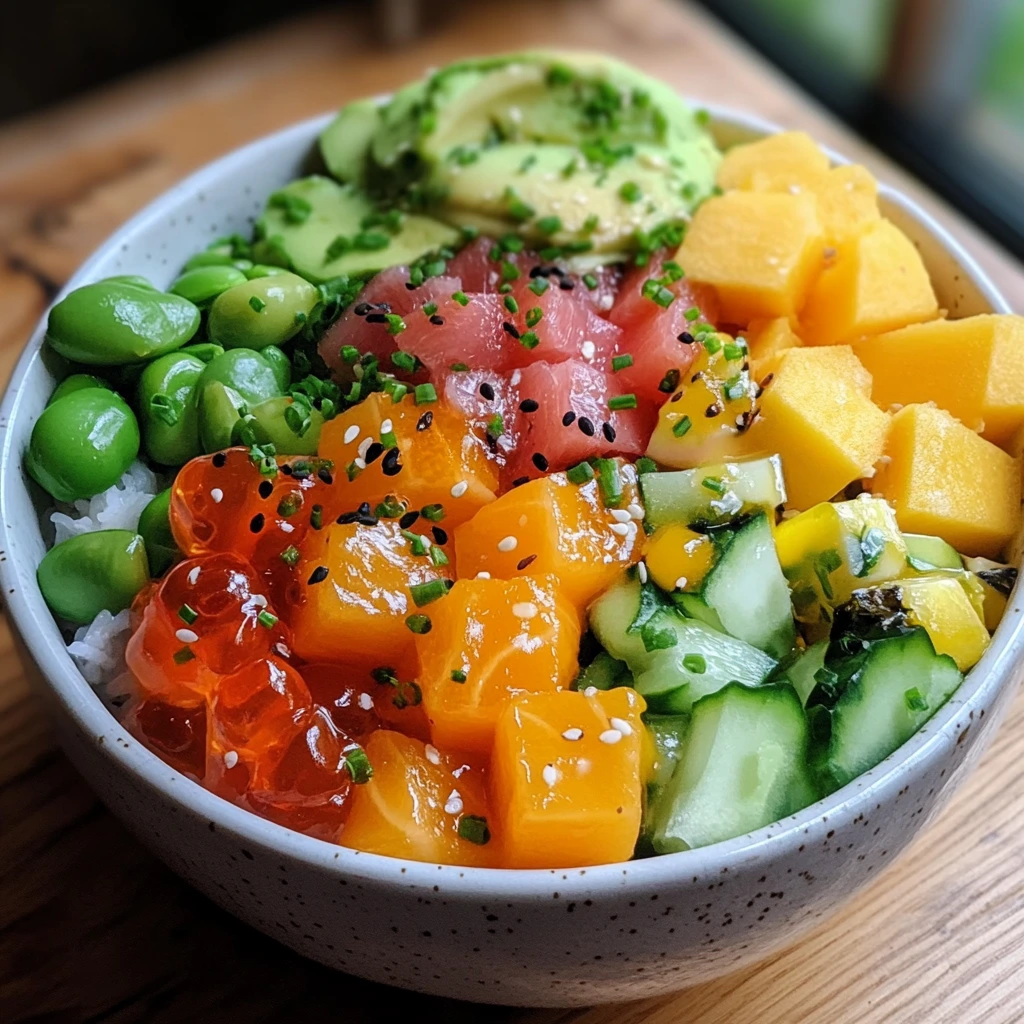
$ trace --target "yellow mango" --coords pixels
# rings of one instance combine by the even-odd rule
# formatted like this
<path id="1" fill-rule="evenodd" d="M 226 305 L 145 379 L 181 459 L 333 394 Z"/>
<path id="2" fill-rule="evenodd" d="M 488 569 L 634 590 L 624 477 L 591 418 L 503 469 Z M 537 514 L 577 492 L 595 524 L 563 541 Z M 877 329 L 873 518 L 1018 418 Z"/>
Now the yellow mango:
<path id="1" fill-rule="evenodd" d="M 762 366 L 766 361 L 788 349 L 801 346 L 802 342 L 795 332 L 789 319 L 784 317 L 769 319 L 758 319 L 751 322 L 745 334 L 749 349 L 751 364 L 756 368 Z"/>
<path id="2" fill-rule="evenodd" d="M 875 493 L 885 496 L 894 506 L 901 529 L 907 532 L 939 535 L 961 553 L 995 558 L 1014 535 L 1020 523 L 1021 463 L 963 425 L 947 412 L 930 405 L 909 404 L 893 416 L 885 453 L 887 459 L 870 485 Z"/>
<path id="3" fill-rule="evenodd" d="M 835 246 L 851 239 L 868 227 L 881 219 L 877 198 L 877 182 L 867 169 L 859 165 L 843 165 L 829 170 L 807 182 L 806 189 L 817 197 L 819 215 L 827 244 Z"/>
<path id="4" fill-rule="evenodd" d="M 514 868 L 568 868 L 629 860 L 639 833 L 645 772 L 651 756 L 644 743 L 645 727 L 640 717 L 646 703 L 633 689 L 622 687 L 589 695 L 573 691 L 521 695 L 511 701 L 498 721 L 491 764 L 491 807 L 502 849 L 501 864 Z"/>
<path id="5" fill-rule="evenodd" d="M 746 325 L 751 319 L 794 315 L 800 310 L 823 261 L 824 240 L 814 196 L 783 193 L 733 191 L 705 201 L 696 212 L 676 258 L 692 280 L 713 286 L 719 300 L 721 321 Z"/>
<path id="6" fill-rule="evenodd" d="M 909 624 L 922 626 L 927 632 L 937 653 L 952 656 L 960 670 L 965 672 L 979 660 L 989 643 L 989 632 L 964 588 L 956 577 L 933 574 L 916 578 L 905 579 L 900 582 L 903 607 L 907 610 Z"/>
<path id="7" fill-rule="evenodd" d="M 818 277 L 802 311 L 800 333 L 806 344 L 821 345 L 841 344 L 938 316 L 938 304 L 926 269 L 917 250 L 906 236 L 892 223 L 883 219 L 837 247 L 835 255 Z"/>
<path id="8" fill-rule="evenodd" d="M 889 419 L 870 399 L 871 378 L 847 345 L 825 348 L 795 348 L 784 352 L 762 368 L 764 392 L 760 400 L 759 413 L 749 430 L 738 438 L 737 453 L 780 455 L 790 506 L 804 510 L 837 494 L 852 481 L 873 475 L 875 462 L 883 455 Z"/>
<path id="9" fill-rule="evenodd" d="M 697 589 L 714 562 L 716 554 L 714 544 L 709 535 L 698 533 L 679 523 L 660 527 L 647 541 L 645 561 L 650 576 L 659 587 L 670 592 L 680 585 L 688 589 Z"/>
<path id="10" fill-rule="evenodd" d="M 736 189 L 774 191 L 781 191 L 802 183 L 812 176 L 826 172 L 829 167 L 828 157 L 807 133 L 800 131 L 790 131 L 771 135 L 754 142 L 735 146 L 727 151 L 717 171 L 716 178 L 718 186 L 724 190 Z"/>
<path id="11" fill-rule="evenodd" d="M 1013 315 L 980 315 L 959 320 L 938 320 L 910 326 L 854 343 L 854 352 L 874 377 L 873 398 L 882 408 L 932 401 L 995 444 L 1006 445 L 1024 421 L 1024 317 Z"/>

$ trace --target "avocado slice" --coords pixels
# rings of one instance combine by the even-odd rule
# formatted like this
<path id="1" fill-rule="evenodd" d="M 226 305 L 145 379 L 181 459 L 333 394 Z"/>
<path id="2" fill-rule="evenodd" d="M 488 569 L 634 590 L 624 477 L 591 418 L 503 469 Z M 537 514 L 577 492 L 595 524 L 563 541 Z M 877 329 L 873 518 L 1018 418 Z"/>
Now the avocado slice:
<path id="1" fill-rule="evenodd" d="M 319 138 L 320 149 L 325 165 L 332 176 L 344 183 L 362 184 L 371 142 L 381 123 L 378 103 L 372 99 L 362 99 L 351 103 L 342 108 L 332 122 L 324 129 Z"/>
<path id="2" fill-rule="evenodd" d="M 254 247 L 254 258 L 261 262 L 286 265 L 313 283 L 320 283 L 342 275 L 353 277 L 369 275 L 387 267 L 411 262 L 427 252 L 456 243 L 460 232 L 428 215 L 405 214 L 397 231 L 393 235 L 379 228 L 372 229 L 372 235 L 389 237 L 387 244 L 379 248 L 360 248 L 353 246 L 329 259 L 328 250 L 339 237 L 352 240 L 365 233 L 364 220 L 377 212 L 376 206 L 361 190 L 350 184 L 342 184 L 323 176 L 312 176 L 289 183 L 281 192 L 304 199 L 310 206 L 309 214 L 299 223 L 289 219 L 287 209 L 279 202 L 267 205 L 256 227 L 259 240 Z"/>

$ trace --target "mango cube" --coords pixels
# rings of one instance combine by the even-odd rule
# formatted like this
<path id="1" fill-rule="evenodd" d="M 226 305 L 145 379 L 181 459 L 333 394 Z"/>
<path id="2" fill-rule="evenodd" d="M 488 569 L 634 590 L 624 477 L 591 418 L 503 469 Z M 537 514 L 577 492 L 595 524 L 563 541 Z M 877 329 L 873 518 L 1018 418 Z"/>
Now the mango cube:
<path id="1" fill-rule="evenodd" d="M 800 131 L 790 131 L 771 135 L 754 142 L 735 146 L 727 151 L 718 169 L 716 177 L 718 186 L 724 190 L 737 189 L 749 190 L 782 191 L 806 181 L 808 177 L 826 172 L 829 167 L 828 157 L 807 133 Z"/>
<path id="2" fill-rule="evenodd" d="M 889 419 L 870 399 L 871 378 L 847 345 L 824 348 L 792 348 L 762 367 L 764 390 L 757 419 L 739 442 L 742 450 L 750 454 L 780 454 L 790 505 L 804 510 L 837 494 L 856 479 L 873 476 L 875 463 L 883 455 Z"/>
<path id="3" fill-rule="evenodd" d="M 822 264 L 824 243 L 815 197 L 782 193 L 734 191 L 708 200 L 695 213 L 677 258 L 692 280 L 712 286 L 718 297 L 723 322 L 745 324 L 753 319 L 795 315 L 802 307 L 812 283 Z"/>
<path id="4" fill-rule="evenodd" d="M 581 624 L 577 612 L 552 576 L 524 577 L 509 580 L 493 579 L 458 580 L 448 594 L 423 608 L 432 623 L 429 631 L 414 637 L 421 668 L 419 682 L 433 742 L 440 748 L 487 756 L 492 746 L 496 722 L 512 696 L 525 692 L 554 691 L 569 685 L 576 674 Z"/>
<path id="5" fill-rule="evenodd" d="M 1009 315 L 980 315 L 960 320 L 939 320 L 910 326 L 858 342 L 853 346 L 855 354 L 874 376 L 874 400 L 884 408 L 896 404 L 904 405 L 932 401 L 987 439 L 1003 446 L 1024 422 L 1024 317 Z"/>
<path id="6" fill-rule="evenodd" d="M 961 671 L 967 672 L 980 658 L 990 642 L 989 632 L 982 618 L 960 580 L 953 576 L 929 574 L 921 577 L 901 580 L 902 605 L 907 609 L 909 622 L 923 627 L 928 633 L 936 652 L 952 657 Z"/>
<path id="7" fill-rule="evenodd" d="M 568 480 L 563 472 L 531 481 L 509 491 L 455 530 L 456 562 L 460 576 L 469 578 L 484 570 L 494 577 L 509 579 L 525 574 L 551 574 L 559 579 L 562 593 L 580 609 L 612 583 L 625 567 L 638 560 L 641 536 L 635 523 L 624 532 L 604 503 L 596 478 L 578 486 Z M 618 469 L 623 496 L 618 505 L 623 509 L 636 501 L 636 473 L 633 467 L 625 464 Z M 510 533 L 518 541 L 513 549 L 501 543 Z"/>
<path id="8" fill-rule="evenodd" d="M 795 332 L 789 319 L 784 316 L 767 320 L 759 319 L 751 322 L 745 335 L 749 349 L 750 359 L 756 369 L 775 356 L 788 349 L 801 346 L 802 342 Z"/>
<path id="9" fill-rule="evenodd" d="M 886 450 L 887 461 L 872 483 L 872 491 L 888 498 L 894 507 L 902 531 L 938 535 L 963 554 L 996 558 L 1013 536 L 1020 522 L 1021 462 L 974 433 L 946 411 L 930 405 L 907 405 L 893 417 Z"/>
<path id="10" fill-rule="evenodd" d="M 938 315 L 938 306 L 928 273 L 915 247 L 897 227 L 887 220 L 880 220 L 852 239 L 839 245 L 834 258 L 818 277 L 801 315 L 801 336 L 807 344 L 824 345 L 840 344 L 933 318 Z"/>
<path id="11" fill-rule="evenodd" d="M 645 728 L 640 717 L 646 703 L 633 689 L 623 687 L 588 695 L 573 691 L 523 695 L 509 702 L 497 726 L 491 765 L 491 807 L 502 843 L 502 865 L 516 868 L 575 867 L 622 861 L 631 857 L 641 823 Z"/>
<path id="12" fill-rule="evenodd" d="M 877 182 L 867 169 L 859 165 L 843 165 L 829 170 L 807 181 L 805 188 L 816 196 L 818 201 L 818 211 L 827 244 L 837 245 L 852 238 L 868 227 L 881 219 L 877 198 Z"/>

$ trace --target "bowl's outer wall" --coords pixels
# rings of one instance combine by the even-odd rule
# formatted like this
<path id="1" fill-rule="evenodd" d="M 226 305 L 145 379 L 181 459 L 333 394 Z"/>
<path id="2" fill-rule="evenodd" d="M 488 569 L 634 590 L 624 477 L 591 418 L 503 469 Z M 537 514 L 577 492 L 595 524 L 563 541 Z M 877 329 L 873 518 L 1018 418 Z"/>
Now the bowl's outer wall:
<path id="1" fill-rule="evenodd" d="M 1018 685 L 1021 605 L 1016 594 L 991 649 L 958 694 L 901 750 L 835 796 L 760 832 L 703 850 L 621 865 L 551 872 L 497 872 L 418 864 L 343 850 L 285 830 L 225 803 L 167 767 L 119 728 L 74 668 L 35 583 L 34 570 L 46 547 L 37 523 L 39 494 L 22 476 L 20 454 L 53 384 L 40 353 L 42 324 L 17 369 L 2 410 L 3 451 L 0 460 L 0 575 L 23 661 L 51 705 L 62 744 L 75 764 L 115 814 L 153 851 L 215 902 L 307 956 L 370 979 L 459 998 L 530 1005 L 571 1005 L 649 997 L 714 977 L 789 944 L 881 871 L 947 801 L 964 772 L 981 755 Z M 249 231 L 267 193 L 299 173 L 322 119 L 269 137 L 205 169 L 147 208 L 89 261 L 67 287 L 113 273 L 143 273 L 165 286 L 188 255 L 220 233 Z M 959 315 L 1006 308 L 1005 303 L 940 228 L 900 196 L 886 192 L 886 208 L 922 249 L 943 305 Z M 772 127 L 722 112 L 716 121 L 719 136 L 743 137 Z"/>

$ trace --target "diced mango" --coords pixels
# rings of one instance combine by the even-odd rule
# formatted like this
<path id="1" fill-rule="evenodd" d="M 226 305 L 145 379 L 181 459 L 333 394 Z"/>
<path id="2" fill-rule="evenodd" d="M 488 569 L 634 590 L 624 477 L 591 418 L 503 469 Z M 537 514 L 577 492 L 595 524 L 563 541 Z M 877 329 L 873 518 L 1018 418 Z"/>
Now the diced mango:
<path id="1" fill-rule="evenodd" d="M 647 540 L 645 562 L 650 576 L 659 587 L 670 592 L 679 586 L 689 589 L 697 589 L 714 562 L 716 555 L 715 545 L 708 534 L 697 533 L 682 524 L 672 524 L 660 528 Z"/>
<path id="2" fill-rule="evenodd" d="M 792 185 L 802 184 L 811 176 L 826 172 L 829 167 L 828 157 L 807 133 L 800 131 L 790 131 L 771 135 L 751 143 L 738 145 L 728 150 L 719 166 L 716 177 L 718 186 L 724 190 L 737 189 L 786 190 Z"/>
<path id="3" fill-rule="evenodd" d="M 630 688 L 623 687 L 588 695 L 572 691 L 518 696 L 507 706 L 497 726 L 491 768 L 491 804 L 501 841 L 503 866 L 518 868 L 575 867 L 629 860 L 639 833 L 644 778 L 643 699 Z"/>
<path id="4" fill-rule="evenodd" d="M 745 333 L 748 345 L 751 363 L 756 369 L 773 357 L 788 349 L 802 346 L 802 341 L 794 331 L 789 318 L 779 317 L 767 320 L 759 319 L 752 321 Z"/>
<path id="5" fill-rule="evenodd" d="M 938 304 L 926 269 L 917 250 L 906 236 L 893 223 L 883 219 L 870 226 L 854 238 L 838 246 L 835 255 L 818 277 L 802 311 L 800 333 L 806 344 L 827 345 L 843 343 L 937 317 Z"/>
<path id="6" fill-rule="evenodd" d="M 870 401 L 870 376 L 846 345 L 827 348 L 793 348 L 781 354 L 763 368 L 765 389 L 761 399 L 760 413 L 737 447 L 750 454 L 780 454 L 790 505 L 804 510 L 837 494 L 852 481 L 873 475 L 875 463 L 883 453 L 889 417 Z"/>
<path id="7" fill-rule="evenodd" d="M 746 325 L 751 319 L 794 315 L 800 311 L 823 262 L 824 241 L 814 196 L 800 194 L 736 191 L 706 200 L 695 213 L 677 258 L 691 280 L 713 286 L 719 300 L 721 321 Z"/>
<path id="8" fill-rule="evenodd" d="M 382 730 L 372 733 L 364 749 L 374 774 L 367 783 L 353 787 L 349 814 L 339 838 L 340 844 L 360 851 L 433 863 L 487 867 L 498 865 L 498 845 L 493 838 L 486 842 L 473 841 L 459 835 L 459 824 L 465 817 L 488 819 L 486 784 L 481 770 L 460 756 L 450 756 L 435 749 L 428 750 L 423 742 L 392 731 Z M 466 822 L 462 831 L 478 839 L 484 838 L 481 823 Z"/>
<path id="9" fill-rule="evenodd" d="M 412 634 L 404 619 L 416 611 L 409 586 L 442 579 L 445 574 L 426 556 L 413 554 L 411 543 L 403 535 L 396 521 L 381 520 L 377 525 L 332 524 L 324 530 L 318 543 L 307 537 L 297 574 L 302 594 L 293 606 L 284 610 L 293 632 L 292 643 L 296 653 L 307 661 L 334 661 L 372 666 L 387 664 L 404 671 L 414 668 Z"/>
<path id="10" fill-rule="evenodd" d="M 366 500 L 373 507 L 392 493 L 405 501 L 412 510 L 431 504 L 443 504 L 446 528 L 471 518 L 477 509 L 494 499 L 498 483 L 496 468 L 490 463 L 460 413 L 438 401 L 417 406 L 411 394 L 397 404 L 385 393 L 376 393 L 323 425 L 318 454 L 335 462 L 335 476 L 341 502 L 353 510 Z M 367 446 L 381 441 L 382 435 L 392 434 L 400 454 L 398 462 L 392 466 L 384 451 L 366 465 Z"/>
<path id="11" fill-rule="evenodd" d="M 460 579 L 446 596 L 424 608 L 432 628 L 415 639 L 421 667 L 419 680 L 433 740 L 439 747 L 487 756 L 492 746 L 495 725 L 509 699 L 517 693 L 557 690 L 570 684 L 576 673 L 580 630 L 579 616 L 553 576 L 508 579 Z"/>
<path id="12" fill-rule="evenodd" d="M 1020 520 L 1021 463 L 963 425 L 947 412 L 930 405 L 916 404 L 903 407 L 892 419 L 886 450 L 887 460 L 871 484 L 873 492 L 886 496 L 894 506 L 899 524 L 905 532 L 937 534 L 963 554 L 996 557 L 1015 534 Z"/>
<path id="13" fill-rule="evenodd" d="M 989 632 L 964 588 L 956 577 L 931 574 L 901 581 L 902 603 L 907 612 L 909 624 L 922 626 L 927 632 L 937 653 L 951 655 L 960 670 L 966 672 L 979 660 L 990 642 Z"/>
<path id="14" fill-rule="evenodd" d="M 804 188 L 817 197 L 819 218 L 822 224 L 826 244 L 835 246 L 852 239 L 868 227 L 879 221 L 881 217 L 877 199 L 877 182 L 867 169 L 858 165 L 843 165 L 829 170 L 807 181 Z"/>
<path id="15" fill-rule="evenodd" d="M 559 580 L 562 593 L 580 609 L 613 582 L 625 567 L 638 560 L 640 535 L 636 521 L 619 522 L 605 506 L 596 478 L 578 486 L 567 480 L 565 473 L 555 473 L 512 489 L 454 530 L 456 562 L 460 576 L 470 579 L 483 570 L 495 578 L 510 579 L 523 574 L 538 575 L 551 574 Z M 623 495 L 617 506 L 623 510 L 637 502 L 636 471 L 630 464 L 617 467 Z M 501 543 L 511 535 L 517 541 L 514 547 Z"/>
<path id="16" fill-rule="evenodd" d="M 874 377 L 873 399 L 883 408 L 932 401 L 995 444 L 1006 445 L 1024 421 L 1024 317 L 1013 315 L 980 315 L 959 320 L 938 320 L 910 326 L 854 343 L 854 352 Z"/>

